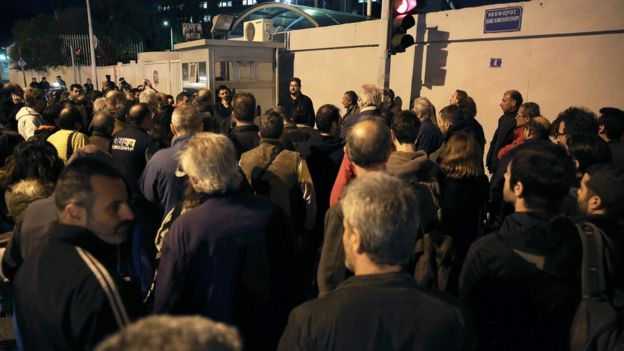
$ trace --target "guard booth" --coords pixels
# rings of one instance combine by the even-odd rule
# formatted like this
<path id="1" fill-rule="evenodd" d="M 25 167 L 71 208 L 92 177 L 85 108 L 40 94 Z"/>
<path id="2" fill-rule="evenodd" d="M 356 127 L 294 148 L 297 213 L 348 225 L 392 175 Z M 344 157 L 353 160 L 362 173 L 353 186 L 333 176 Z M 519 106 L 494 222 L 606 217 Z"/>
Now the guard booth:
<path id="1" fill-rule="evenodd" d="M 209 88 L 215 97 L 217 93 L 216 89 L 223 84 L 235 93 L 243 92 L 252 93 L 256 98 L 257 104 L 263 111 L 277 104 L 277 89 L 276 85 L 279 54 L 283 51 L 284 43 L 229 40 L 216 40 L 202 39 L 178 44 L 173 47 L 180 56 L 181 81 L 183 90 L 190 92 L 194 92 L 202 88 Z"/>

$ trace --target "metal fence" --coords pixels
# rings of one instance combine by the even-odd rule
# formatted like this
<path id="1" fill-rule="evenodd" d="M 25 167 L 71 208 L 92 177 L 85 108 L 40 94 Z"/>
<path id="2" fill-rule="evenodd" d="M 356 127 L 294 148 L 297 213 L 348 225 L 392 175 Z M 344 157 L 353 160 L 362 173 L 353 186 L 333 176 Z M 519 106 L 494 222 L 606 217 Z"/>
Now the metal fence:
<path id="1" fill-rule="evenodd" d="M 97 35 L 95 40 L 96 48 L 96 56 L 98 64 L 104 59 L 104 64 L 110 64 L 111 62 L 126 61 L 134 56 L 138 53 L 143 51 L 143 41 L 135 42 L 129 40 L 123 41 L 116 40 L 106 37 L 97 38 Z M 88 35 L 60 35 L 62 42 L 61 48 L 65 61 L 65 65 L 72 66 L 72 54 L 76 65 L 91 65 L 91 54 L 89 48 L 89 44 Z"/>

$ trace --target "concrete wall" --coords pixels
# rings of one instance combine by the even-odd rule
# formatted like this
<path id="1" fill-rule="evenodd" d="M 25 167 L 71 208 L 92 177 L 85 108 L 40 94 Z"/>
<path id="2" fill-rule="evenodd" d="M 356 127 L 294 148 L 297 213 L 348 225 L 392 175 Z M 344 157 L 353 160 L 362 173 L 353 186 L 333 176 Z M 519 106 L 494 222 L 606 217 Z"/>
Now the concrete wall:
<path id="1" fill-rule="evenodd" d="M 124 64 L 120 63 L 112 66 L 105 66 L 97 67 L 97 75 L 100 83 L 99 88 L 101 89 L 105 80 L 105 75 L 110 75 L 112 80 L 118 82 L 119 77 L 124 77 L 125 80 L 134 87 L 141 84 L 145 78 L 153 82 L 155 89 L 162 92 L 175 95 L 182 90 L 180 71 L 179 53 L 176 61 L 150 61 L 155 58 L 166 59 L 166 57 L 152 55 L 149 60 L 143 60 L 138 63 L 133 62 Z M 10 81 L 23 85 L 25 74 L 27 87 L 33 77 L 40 81 L 42 77 L 46 77 L 47 81 L 52 83 L 57 75 L 61 76 L 68 86 L 74 83 L 85 83 L 86 79 L 92 77 L 90 66 L 78 66 L 75 68 L 64 66 L 59 66 L 55 67 L 51 67 L 46 71 L 42 71 L 26 70 L 23 75 L 20 70 L 10 69 Z M 159 79 L 159 83 L 154 83 L 154 69 L 158 72 Z"/>
<path id="2" fill-rule="evenodd" d="M 478 103 L 478 118 L 484 126 L 488 141 L 492 136 L 501 112 L 498 104 L 505 89 L 518 89 L 527 100 L 539 103 L 545 116 L 552 120 L 560 111 L 571 105 L 586 106 L 594 110 L 607 105 L 624 109 L 624 1 L 618 0 L 588 1 L 584 0 L 541 0 L 416 15 L 417 24 L 411 31 L 418 43 L 404 53 L 392 56 L 390 86 L 403 100 L 405 109 L 412 97 L 428 96 L 438 109 L 446 106 L 454 89 L 465 89 Z M 302 78 L 302 91 L 313 99 L 316 108 L 324 103 L 332 103 L 340 107 L 342 93 L 346 90 L 355 90 L 361 83 L 376 83 L 379 50 L 377 46 L 379 21 L 368 22 L 289 32 L 289 49 L 294 52 L 294 75 Z M 522 28 L 519 32 L 488 34 L 482 33 L 485 9 L 500 8 L 509 6 L 523 6 Z M 427 66 L 427 52 L 432 46 L 448 51 L 445 74 L 432 76 L 433 71 Z M 490 58 L 502 58 L 502 68 L 489 68 Z"/>

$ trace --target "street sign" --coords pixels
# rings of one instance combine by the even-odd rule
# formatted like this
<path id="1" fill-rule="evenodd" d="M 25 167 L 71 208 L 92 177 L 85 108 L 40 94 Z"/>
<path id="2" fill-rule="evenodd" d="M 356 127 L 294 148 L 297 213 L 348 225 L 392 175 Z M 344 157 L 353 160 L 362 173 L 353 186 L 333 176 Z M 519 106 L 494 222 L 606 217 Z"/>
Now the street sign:
<path id="1" fill-rule="evenodd" d="M 24 69 L 24 68 L 27 64 L 27 63 L 24 59 L 20 57 L 20 58 L 17 63 L 20 68 L 23 69 Z"/>
<path id="2" fill-rule="evenodd" d="M 484 23 L 484 33 L 512 32 L 521 30 L 523 8 L 519 5 L 514 7 L 509 7 L 485 10 Z"/>
<path id="3" fill-rule="evenodd" d="M 500 68 L 502 65 L 502 58 L 491 58 L 490 61 L 490 67 L 493 68 Z"/>

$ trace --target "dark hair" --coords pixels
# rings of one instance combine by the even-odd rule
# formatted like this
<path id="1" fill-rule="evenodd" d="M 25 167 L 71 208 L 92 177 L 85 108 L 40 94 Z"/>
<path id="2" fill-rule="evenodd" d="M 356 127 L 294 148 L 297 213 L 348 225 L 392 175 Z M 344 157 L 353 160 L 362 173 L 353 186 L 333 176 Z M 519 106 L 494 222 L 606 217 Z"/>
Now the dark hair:
<path id="1" fill-rule="evenodd" d="M 101 133 L 105 135 L 110 135 L 114 128 L 115 118 L 113 114 L 107 109 L 104 109 L 97 112 L 93 117 L 91 126 L 92 132 L 96 132 Z"/>
<path id="2" fill-rule="evenodd" d="M 302 105 L 296 105 L 294 109 L 292 111 L 292 116 L 290 116 L 292 120 L 295 124 L 306 124 L 307 122 L 307 117 L 308 117 L 306 108 Z"/>
<path id="3" fill-rule="evenodd" d="M 463 115 L 460 108 L 456 105 L 449 105 L 440 110 L 440 118 L 444 121 L 448 122 L 451 124 L 455 124 L 462 120 L 463 120 Z"/>
<path id="4" fill-rule="evenodd" d="M 624 112 L 620 109 L 612 107 L 604 107 L 599 110 L 601 115 L 598 120 L 599 125 L 604 126 L 606 136 L 610 140 L 617 141 L 621 140 L 624 133 Z"/>
<path id="5" fill-rule="evenodd" d="M 537 103 L 531 102 L 526 102 L 519 106 L 524 108 L 524 111 L 525 117 L 529 118 L 536 117 L 541 115 L 540 108 L 540 107 Z"/>
<path id="6" fill-rule="evenodd" d="M 264 138 L 278 139 L 282 134 L 284 128 L 284 124 L 282 116 L 276 112 L 272 111 L 266 113 L 260 117 L 259 130 L 261 137 Z"/>
<path id="7" fill-rule="evenodd" d="M 132 106 L 129 110 L 127 115 L 130 122 L 136 125 L 141 125 L 145 119 L 151 117 L 152 113 L 150 109 L 148 104 L 144 103 L 139 103 Z"/>
<path id="8" fill-rule="evenodd" d="M 379 117 L 380 117 L 380 121 L 384 122 L 386 126 L 390 127 L 394 118 L 394 113 L 391 109 L 383 107 L 377 110 L 375 114 Z"/>
<path id="9" fill-rule="evenodd" d="M 191 96 L 188 92 L 184 91 L 182 91 L 176 96 L 175 101 L 177 105 L 183 98 L 186 98 L 190 100 Z"/>
<path id="10" fill-rule="evenodd" d="M 421 123 L 416 114 L 412 111 L 405 110 L 398 113 L 394 118 L 392 122 L 391 129 L 393 133 L 395 138 L 402 144 L 411 144 L 415 143 L 420 127 Z"/>
<path id="11" fill-rule="evenodd" d="M 550 132 L 549 128 L 547 128 L 544 124 L 540 123 L 537 122 L 533 120 L 529 120 L 529 122 L 523 126 L 524 130 L 528 131 L 532 138 L 539 139 L 543 140 L 548 139 Z"/>
<path id="12" fill-rule="evenodd" d="M 469 96 L 468 98 L 467 96 L 467 101 L 466 106 L 464 112 L 464 118 L 468 121 L 474 120 L 477 114 L 477 108 L 476 103 L 473 98 Z"/>
<path id="13" fill-rule="evenodd" d="M 530 209 L 553 212 L 557 210 L 561 201 L 569 191 L 570 185 L 575 177 L 574 165 L 563 147 L 552 143 L 540 143 L 539 147 L 519 149 L 514 155 L 510 163 L 510 185 L 512 189 L 517 182 L 521 182 L 523 187 L 523 198 Z"/>
<path id="14" fill-rule="evenodd" d="M 83 90 L 83 89 L 82 85 L 75 83 L 70 85 L 70 91 L 74 89 L 76 89 Z"/>
<path id="15" fill-rule="evenodd" d="M 612 155 L 611 150 L 607 143 L 597 135 L 589 135 L 579 134 L 570 136 L 567 140 L 568 151 L 571 157 L 579 163 L 578 167 L 578 171 L 582 173 L 591 165 L 599 163 L 607 163 L 612 161 Z"/>
<path id="16" fill-rule="evenodd" d="M 62 160 L 58 157 L 58 153 L 55 147 L 47 141 L 34 140 L 25 142 L 17 145 L 13 153 L 6 161 L 6 177 L 2 187 L 6 189 L 7 187 L 25 179 L 32 178 L 38 179 L 41 183 L 54 183 L 58 178 L 63 168 L 64 164 Z"/>
<path id="17" fill-rule="evenodd" d="M 392 145 L 390 130 L 385 124 L 373 119 L 368 119 L 359 122 L 351 129 L 347 136 L 346 144 L 347 146 L 347 153 L 350 160 L 359 167 L 366 168 L 382 164 L 387 162 Z M 355 135 L 354 131 L 365 124 L 369 124 L 371 129 L 363 135 Z"/>
<path id="18" fill-rule="evenodd" d="M 516 103 L 516 110 L 521 106 L 523 102 L 523 98 L 520 92 L 516 90 L 511 90 L 509 91 L 508 91 L 510 98 L 514 100 Z"/>
<path id="19" fill-rule="evenodd" d="M 66 205 L 73 202 L 80 206 L 90 210 L 94 200 L 92 193 L 93 190 L 91 180 L 92 176 L 102 176 L 115 179 L 123 179 L 121 174 L 111 163 L 106 161 L 99 157 L 90 155 L 86 155 L 78 158 L 69 163 L 65 168 L 59 178 L 54 191 L 54 198 L 57 209 L 60 210 L 64 209 Z"/>
<path id="20" fill-rule="evenodd" d="M 331 104 L 325 104 L 318 109 L 316 115 L 316 125 L 319 132 L 328 133 L 331 131 L 332 126 L 334 123 L 338 124 L 340 119 L 339 109 L 335 106 Z"/>
<path id="21" fill-rule="evenodd" d="M 624 166 L 621 164 L 608 164 L 607 163 L 591 165 L 586 171 L 589 177 L 586 184 L 590 191 L 601 198 L 602 204 L 606 213 L 610 216 L 620 219 L 624 218 Z"/>
<path id="22" fill-rule="evenodd" d="M 226 90 L 230 91 L 230 89 L 225 85 L 220 85 L 216 90 L 217 94 L 222 90 Z"/>
<path id="23" fill-rule="evenodd" d="M 586 108 L 578 107 L 569 107 L 558 115 L 552 125 L 553 132 L 558 134 L 558 129 L 561 122 L 565 123 L 564 128 L 565 126 L 564 133 L 567 135 L 574 135 L 581 134 L 596 135 L 599 129 L 595 114 Z"/>
<path id="24" fill-rule="evenodd" d="M 394 100 L 395 96 L 395 94 L 393 90 L 391 89 L 384 89 L 383 91 L 383 95 L 386 96 L 387 96 L 392 100 Z"/>
<path id="25" fill-rule="evenodd" d="M 81 112 L 78 108 L 71 104 L 66 104 L 60 112 L 57 120 L 57 124 L 59 128 L 69 130 L 78 130 L 81 128 L 82 118 Z"/>
<path id="26" fill-rule="evenodd" d="M 254 95 L 250 93 L 237 93 L 234 97 L 232 105 L 234 117 L 239 120 L 246 122 L 253 122 L 256 112 L 256 100 Z"/>
<path id="27" fill-rule="evenodd" d="M 17 131 L 0 129 L 0 169 L 4 166 L 6 161 L 13 153 L 15 149 L 20 143 L 24 142 L 24 139 Z"/>
<path id="28" fill-rule="evenodd" d="M 301 80 L 299 78 L 295 77 L 294 77 L 289 81 L 292 82 L 296 82 L 301 88 Z"/>
<path id="29" fill-rule="evenodd" d="M 346 95 L 348 97 L 351 104 L 352 105 L 357 105 L 358 98 L 357 93 L 351 90 L 349 91 L 347 91 L 343 94 Z"/>

